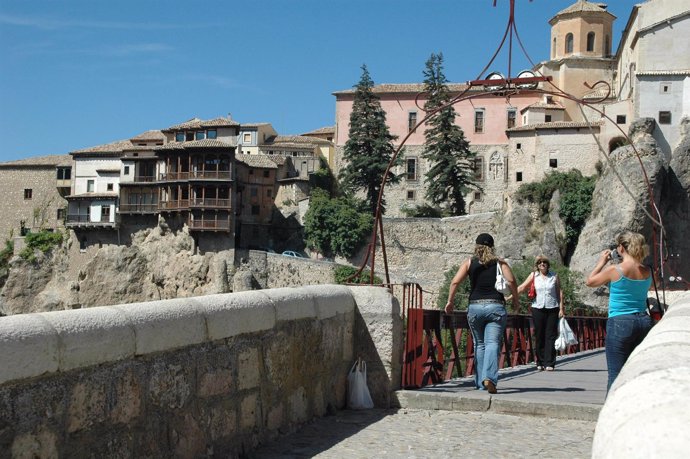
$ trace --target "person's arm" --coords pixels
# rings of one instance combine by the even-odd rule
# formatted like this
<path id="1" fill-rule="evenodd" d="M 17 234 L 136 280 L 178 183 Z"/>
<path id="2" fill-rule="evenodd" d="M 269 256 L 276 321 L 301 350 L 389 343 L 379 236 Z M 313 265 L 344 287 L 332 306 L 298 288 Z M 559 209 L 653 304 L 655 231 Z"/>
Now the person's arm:
<path id="1" fill-rule="evenodd" d="M 615 269 L 612 265 L 605 268 L 606 265 L 610 259 L 610 250 L 606 249 L 601 254 L 594 268 L 586 280 L 586 285 L 589 287 L 598 287 L 616 279 L 612 279 L 612 272 L 615 272 Z"/>
<path id="2" fill-rule="evenodd" d="M 469 266 L 472 259 L 468 259 L 467 261 L 462 263 L 456 274 L 453 278 L 450 284 L 447 305 L 446 303 L 445 310 L 446 314 L 451 314 L 453 311 L 453 302 L 456 291 L 459 285 L 467 276 L 469 271 Z"/>
<path id="3" fill-rule="evenodd" d="M 559 317 L 564 317 L 565 315 L 565 310 L 564 293 L 560 283 L 560 279 L 556 274 L 556 285 L 557 293 L 559 300 Z"/>
<path id="4" fill-rule="evenodd" d="M 508 283 L 511 293 L 510 297 L 512 301 L 513 307 L 513 311 L 518 314 L 520 307 L 517 284 L 515 278 L 511 269 L 509 265 L 504 261 L 500 260 L 497 262 L 501 263 L 501 269 L 504 277 Z"/>
<path id="5" fill-rule="evenodd" d="M 518 295 L 524 293 L 529 287 L 533 280 L 534 274 L 534 272 L 531 272 L 530 274 L 523 283 L 518 286 L 517 289 Z"/>

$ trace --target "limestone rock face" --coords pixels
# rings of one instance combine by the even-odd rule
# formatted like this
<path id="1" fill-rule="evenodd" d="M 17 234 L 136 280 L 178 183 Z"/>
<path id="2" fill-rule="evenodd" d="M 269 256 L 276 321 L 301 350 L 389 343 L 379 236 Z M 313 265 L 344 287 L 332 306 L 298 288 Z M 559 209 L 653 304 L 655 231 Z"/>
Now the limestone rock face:
<path id="1" fill-rule="evenodd" d="M 13 260 L 9 276 L 0 296 L 0 313 L 11 314 L 128 303 L 162 299 L 186 297 L 229 292 L 232 274 L 228 274 L 228 267 L 233 267 L 234 252 L 229 250 L 213 253 L 197 254 L 193 238 L 185 231 L 173 232 L 163 223 L 154 228 L 140 231 L 132 235 L 132 245 L 106 245 L 83 254 L 77 251 L 77 245 L 70 240 L 62 248 L 56 249 L 49 255 L 39 254 L 36 262 L 30 263 L 18 257 Z"/>
<path id="2" fill-rule="evenodd" d="M 655 125 L 653 119 L 642 119 L 631 124 L 630 133 L 633 144 L 640 156 L 639 160 L 632 145 L 623 146 L 612 152 L 595 187 L 592 202 L 592 212 L 579 238 L 577 247 L 571 259 L 570 268 L 581 273 L 586 277 L 594 266 L 602 251 L 612 243 L 616 234 L 625 230 L 640 232 L 649 238 L 652 232 L 652 224 L 645 211 L 651 214 L 649 190 L 661 190 L 666 182 L 667 166 L 664 162 L 662 150 L 658 149 L 652 134 Z M 604 286 L 595 290 L 584 287 L 582 291 L 584 302 L 593 306 L 604 308 L 608 300 L 608 290 Z M 659 206 L 661 193 L 657 191 L 654 194 L 655 204 Z M 649 179 L 649 187 L 645 179 L 644 171 Z"/>

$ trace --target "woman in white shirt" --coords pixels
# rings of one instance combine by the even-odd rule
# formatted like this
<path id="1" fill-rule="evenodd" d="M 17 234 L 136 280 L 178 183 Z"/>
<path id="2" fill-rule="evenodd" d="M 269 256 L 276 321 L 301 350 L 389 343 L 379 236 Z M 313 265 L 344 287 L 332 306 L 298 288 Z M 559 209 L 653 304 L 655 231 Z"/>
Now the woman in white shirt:
<path id="1" fill-rule="evenodd" d="M 555 341 L 558 336 L 558 324 L 559 318 L 564 316 L 564 297 L 558 276 L 550 270 L 550 262 L 546 256 L 537 256 L 535 263 L 535 269 L 518 288 L 518 295 L 528 290 L 534 281 L 536 296 L 532 301 L 531 310 L 534 327 L 535 347 L 537 370 L 554 371 L 556 358 Z"/>

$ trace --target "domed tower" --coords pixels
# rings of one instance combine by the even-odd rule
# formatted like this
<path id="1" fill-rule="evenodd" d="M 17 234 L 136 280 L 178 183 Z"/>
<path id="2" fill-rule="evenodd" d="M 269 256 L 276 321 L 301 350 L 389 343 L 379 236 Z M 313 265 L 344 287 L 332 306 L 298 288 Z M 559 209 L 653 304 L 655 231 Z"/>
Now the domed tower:
<path id="1" fill-rule="evenodd" d="M 551 32 L 551 59 L 558 59 L 571 56 L 592 57 L 609 57 L 611 53 L 612 24 L 616 17 L 606 10 L 607 5 L 602 3 L 592 3 L 585 0 L 578 0 L 577 2 L 556 14 L 549 22 L 552 27 Z"/>

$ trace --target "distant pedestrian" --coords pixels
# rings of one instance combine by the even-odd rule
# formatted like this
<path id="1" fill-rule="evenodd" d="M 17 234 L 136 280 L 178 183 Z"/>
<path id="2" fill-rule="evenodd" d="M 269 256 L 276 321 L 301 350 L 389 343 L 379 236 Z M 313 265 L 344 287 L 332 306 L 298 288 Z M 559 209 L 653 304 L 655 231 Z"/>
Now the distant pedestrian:
<path id="1" fill-rule="evenodd" d="M 519 311 L 519 305 L 515 278 L 508 264 L 494 254 L 494 241 L 491 235 L 482 232 L 477 238 L 473 256 L 463 262 L 451 282 L 445 312 L 450 315 L 453 310 L 453 301 L 459 284 L 469 275 L 471 286 L 467 316 L 474 343 L 475 375 L 475 384 L 477 389 L 485 389 L 492 394 L 496 393 L 498 380 L 498 363 L 502 339 L 507 321 L 504 295 L 495 288 L 497 269 L 499 263 L 503 274 L 507 281 L 512 294 L 514 311 Z"/>
<path id="2" fill-rule="evenodd" d="M 565 315 L 563 291 L 557 274 L 550 270 L 550 263 L 548 258 L 544 256 L 537 256 L 535 262 L 535 269 L 518 288 L 518 294 L 525 292 L 534 283 L 536 296 L 532 299 L 531 310 L 534 327 L 536 362 L 538 370 L 554 371 L 556 358 L 555 342 L 558 335 L 558 324 L 559 318 Z"/>
<path id="3" fill-rule="evenodd" d="M 643 234 L 626 231 L 615 237 L 615 248 L 602 252 L 596 265 L 586 280 L 586 286 L 597 287 L 609 283 L 609 299 L 605 346 L 608 372 L 607 393 L 633 350 L 646 336 L 652 326 L 652 319 L 647 313 L 647 298 L 653 275 L 650 268 L 642 264 L 649 251 Z M 606 267 L 609 262 L 613 263 Z"/>

